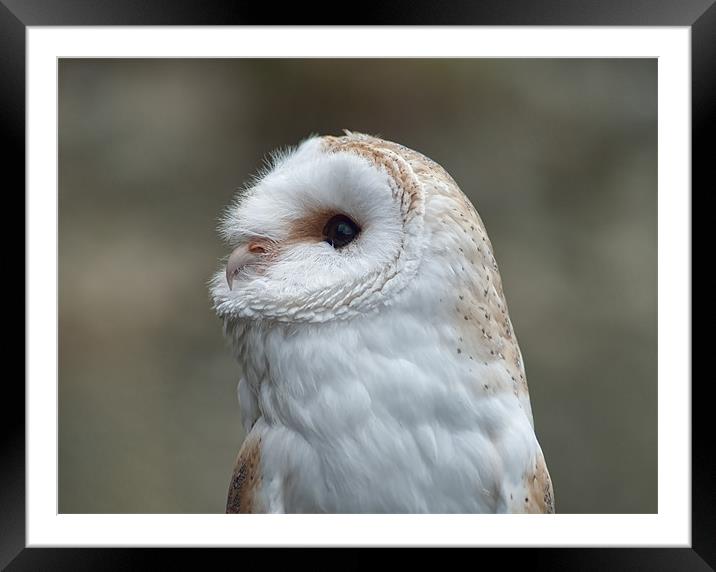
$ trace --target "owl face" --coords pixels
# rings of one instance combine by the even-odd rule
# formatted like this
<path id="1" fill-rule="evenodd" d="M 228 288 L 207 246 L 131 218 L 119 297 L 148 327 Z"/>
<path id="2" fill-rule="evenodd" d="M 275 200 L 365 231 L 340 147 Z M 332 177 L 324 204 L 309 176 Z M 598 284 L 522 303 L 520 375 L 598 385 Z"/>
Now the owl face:
<path id="1" fill-rule="evenodd" d="M 352 316 L 378 308 L 408 284 L 418 265 L 424 243 L 422 229 L 424 199 L 421 186 L 408 164 L 399 154 L 359 139 L 316 137 L 307 140 L 293 150 L 275 157 L 272 166 L 249 188 L 240 194 L 225 214 L 220 231 L 232 251 L 225 265 L 212 279 L 212 293 L 217 312 L 224 318 L 264 319 L 285 322 L 319 322 Z"/>

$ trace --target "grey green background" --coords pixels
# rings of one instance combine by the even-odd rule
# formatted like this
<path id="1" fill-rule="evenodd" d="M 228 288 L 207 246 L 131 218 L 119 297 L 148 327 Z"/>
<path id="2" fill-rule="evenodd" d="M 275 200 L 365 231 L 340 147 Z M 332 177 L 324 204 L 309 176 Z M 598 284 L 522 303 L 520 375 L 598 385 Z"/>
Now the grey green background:
<path id="1" fill-rule="evenodd" d="M 276 147 L 294 144 L 311 133 L 336 134 L 343 128 L 377 134 L 419 150 L 443 165 L 475 204 L 492 239 L 514 325 L 524 356 L 537 432 L 552 475 L 558 513 L 641 513 L 657 511 L 657 60 L 596 59 L 268 60 L 65 60 L 59 60 L 59 510 L 63 513 L 222 513 L 233 462 L 243 436 L 235 393 L 239 373 L 210 306 L 206 282 L 227 251 L 216 233 L 218 217 L 235 192 Z"/>

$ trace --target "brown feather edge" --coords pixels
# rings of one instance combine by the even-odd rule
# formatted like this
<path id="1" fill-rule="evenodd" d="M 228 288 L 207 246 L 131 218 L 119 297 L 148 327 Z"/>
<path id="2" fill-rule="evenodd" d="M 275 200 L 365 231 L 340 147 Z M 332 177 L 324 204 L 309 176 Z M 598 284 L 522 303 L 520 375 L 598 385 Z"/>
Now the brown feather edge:
<path id="1" fill-rule="evenodd" d="M 235 465 L 228 492 L 226 507 L 226 514 L 263 512 L 257 498 L 257 494 L 262 482 L 260 467 L 261 459 L 261 438 L 249 435 L 241 446 Z"/>

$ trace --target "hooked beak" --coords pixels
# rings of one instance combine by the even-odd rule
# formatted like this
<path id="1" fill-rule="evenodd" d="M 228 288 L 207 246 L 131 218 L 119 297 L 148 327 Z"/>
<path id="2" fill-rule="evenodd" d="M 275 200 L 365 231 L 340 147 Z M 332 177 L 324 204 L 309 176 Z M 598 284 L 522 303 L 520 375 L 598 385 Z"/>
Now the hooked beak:
<path id="1" fill-rule="evenodd" d="M 233 283 L 242 268 L 257 261 L 261 256 L 266 254 L 268 250 L 268 246 L 263 242 L 254 240 L 244 245 L 237 247 L 232 253 L 227 261 L 226 272 L 226 279 L 230 290 L 232 289 Z"/>

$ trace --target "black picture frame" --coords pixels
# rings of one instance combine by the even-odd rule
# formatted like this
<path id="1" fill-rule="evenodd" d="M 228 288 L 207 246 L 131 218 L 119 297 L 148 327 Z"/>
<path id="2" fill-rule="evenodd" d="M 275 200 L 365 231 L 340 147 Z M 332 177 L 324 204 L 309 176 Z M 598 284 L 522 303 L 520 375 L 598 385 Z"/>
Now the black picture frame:
<path id="1" fill-rule="evenodd" d="M 691 27 L 692 71 L 692 187 L 713 190 L 714 164 L 707 139 L 713 132 L 712 105 L 716 98 L 716 8 L 713 0 L 524 0 L 454 1 L 446 5 L 430 1 L 393 1 L 374 6 L 361 5 L 352 15 L 338 11 L 336 3 L 287 4 L 280 9 L 266 3 L 189 0 L 122 0 L 0 0 L 0 118 L 4 147 L 3 159 L 6 199 L 20 195 L 19 189 L 25 187 L 25 42 L 27 26 L 208 25 L 326 24 L 335 25 L 504 25 L 577 26 L 687 26 Z M 692 385 L 692 548 L 596 548 L 490 549 L 490 555 L 499 555 L 501 566 L 523 563 L 557 569 L 590 569 L 707 570 L 716 568 L 716 467 L 709 446 L 713 432 L 707 412 L 706 377 Z M 0 469 L 0 567 L 14 570 L 123 568 L 127 569 L 164 567 L 168 561 L 163 550 L 122 548 L 102 549 L 25 548 L 25 388 L 16 375 L 4 376 Z M 185 566 L 206 566 L 208 560 L 227 555 L 227 550 L 183 550 L 180 556 Z M 266 550 L 253 550 L 241 555 L 240 566 L 266 565 Z M 345 567 L 357 568 L 364 557 L 360 554 L 344 559 Z M 315 558 L 308 549 L 299 553 L 308 560 Z M 6 230 L 6 245 L 17 241 Z M 26 306 L 33 303 L 22 294 Z"/>

